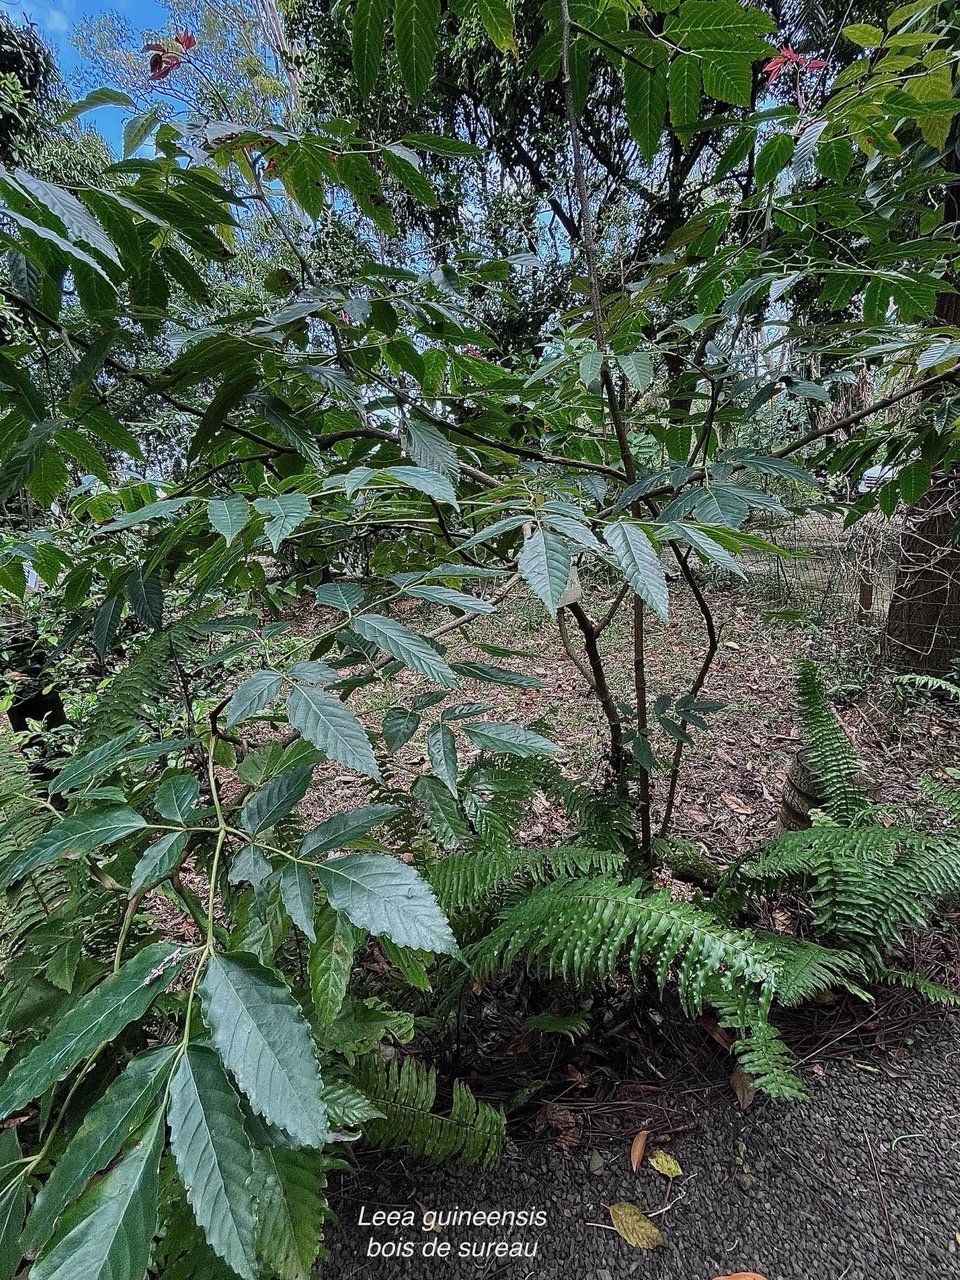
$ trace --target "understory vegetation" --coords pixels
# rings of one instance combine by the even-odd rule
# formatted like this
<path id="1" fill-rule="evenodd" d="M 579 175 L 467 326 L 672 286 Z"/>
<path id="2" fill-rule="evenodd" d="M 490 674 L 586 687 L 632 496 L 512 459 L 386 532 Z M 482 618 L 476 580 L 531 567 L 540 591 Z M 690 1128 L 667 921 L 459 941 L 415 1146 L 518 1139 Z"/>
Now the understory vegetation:
<path id="1" fill-rule="evenodd" d="M 835 993 L 870 1002 L 879 984 L 899 984 L 948 1005 L 959 995 L 908 964 L 906 946 L 960 890 L 960 772 L 934 768 L 917 781 L 918 803 L 880 798 L 810 656 L 788 654 L 812 795 L 801 829 L 756 830 L 735 854 L 684 834 L 685 778 L 700 768 L 697 738 L 735 714 L 710 688 L 725 642 L 714 604 L 730 583 L 798 557 L 777 532 L 815 510 L 850 541 L 899 520 L 907 532 L 888 596 L 858 595 L 900 698 L 955 699 L 960 632 L 960 312 L 955 276 L 960 158 L 957 14 L 945 3 L 798 6 L 728 0 L 381 0 L 293 0 L 282 7 L 192 9 L 143 39 L 102 18 L 80 29 L 82 87 L 64 85 L 36 33 L 3 24 L 9 64 L 0 74 L 0 593 L 6 725 L 0 739 L 0 960 L 0 1280 L 307 1279 L 323 1261 L 327 1176 L 349 1164 L 357 1140 L 436 1159 L 494 1163 L 507 1142 L 507 1113 L 461 1055 L 461 1031 L 483 993 L 524 981 L 526 1027 L 559 1038 L 585 1035 L 587 1004 L 626 990 L 669 993 L 686 1016 L 714 1018 L 749 1086 L 788 1103 L 808 1098 L 808 1081 L 777 1024 L 780 1012 Z M 518 619 L 553 632 L 601 735 L 585 756 L 565 749 L 573 696 L 531 706 L 546 670 Z M 669 643 L 678 651 L 676 687 L 654 686 L 651 665 Z M 531 812 L 552 817 L 532 838 Z"/>

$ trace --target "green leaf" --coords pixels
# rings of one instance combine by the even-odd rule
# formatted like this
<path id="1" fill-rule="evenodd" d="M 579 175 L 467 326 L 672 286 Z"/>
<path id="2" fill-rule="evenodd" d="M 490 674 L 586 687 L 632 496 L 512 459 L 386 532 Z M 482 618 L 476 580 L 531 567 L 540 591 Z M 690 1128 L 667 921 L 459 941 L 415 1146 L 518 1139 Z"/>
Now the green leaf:
<path id="1" fill-rule="evenodd" d="M 304 796 L 311 783 L 313 771 L 312 766 L 303 766 L 287 770 L 272 779 L 245 804 L 240 814 L 240 824 L 250 835 L 254 836 L 274 826 L 276 822 L 288 815 Z"/>
<path id="2" fill-rule="evenodd" d="M 403 141 L 410 146 L 452 158 L 479 157 L 483 154 L 482 149 L 475 145 L 457 138 L 432 134 L 415 133 L 404 135 Z"/>
<path id="3" fill-rule="evenodd" d="M 319 1251 L 324 1223 L 329 1216 L 324 1190 L 325 1186 L 324 1170 L 329 1162 L 314 1152 L 273 1147 L 256 1153 L 257 1173 L 264 1173 L 259 1200 L 260 1226 L 258 1239 L 260 1252 L 271 1274 L 281 1280 L 309 1280 L 315 1273 L 313 1269 Z"/>
<path id="4" fill-rule="evenodd" d="M 457 943 L 428 883 L 410 866 L 387 854 L 351 854 L 333 858 L 318 864 L 317 872 L 332 908 L 344 913 L 354 924 L 377 936 L 384 934 L 397 944 L 444 954 L 458 954 Z"/>
<path id="5" fill-rule="evenodd" d="M 617 363 L 630 384 L 639 390 L 644 391 L 650 386 L 653 380 L 654 372 L 651 354 L 645 350 L 616 356 Z"/>
<path id="6" fill-rule="evenodd" d="M 137 103 L 126 94 L 110 87 L 104 87 L 93 90 L 80 100 L 69 105 L 60 116 L 61 121 L 67 121 L 73 119 L 86 112 L 105 106 L 116 106 L 131 110 L 136 110 Z"/>
<path id="7" fill-rule="evenodd" d="M 81 1061 L 98 1048 L 114 1039 L 124 1027 L 144 1014 L 158 994 L 167 988 L 179 972 L 187 953 L 186 948 L 169 943 L 157 943 L 145 948 L 94 988 L 63 1015 L 47 1037 L 16 1062 L 0 1088 L 0 1120 L 21 1108 L 62 1079 Z"/>
<path id="8" fill-rule="evenodd" d="M 199 781 L 190 773 L 177 773 L 164 778 L 154 798 L 154 807 L 159 815 L 171 821 L 186 824 L 192 816 L 199 794 Z"/>
<path id="9" fill-rule="evenodd" d="M 87 1112 L 79 1128 L 55 1164 L 46 1182 L 38 1193 L 24 1233 L 23 1249 L 35 1251 L 51 1238 L 57 1220 L 65 1209 L 78 1199 L 91 1177 L 110 1163 L 143 1122 L 171 1070 L 177 1051 L 171 1046 L 150 1050 L 136 1056 Z"/>
<path id="10" fill-rule="evenodd" d="M 363 590 L 355 584 L 347 583 L 333 583 L 331 584 L 322 584 L 316 588 L 315 595 L 318 604 L 338 609 L 345 613 L 349 613 L 362 605 L 365 598 Z"/>
<path id="11" fill-rule="evenodd" d="M 76 857 L 84 855 L 99 847 L 112 844 L 147 825 L 145 819 L 127 806 L 112 806 L 104 808 L 86 810 L 59 821 L 34 843 L 23 850 L 13 849 L 14 856 L 0 868 L 0 884 L 6 887 L 28 874 L 65 856 Z"/>
<path id="12" fill-rule="evenodd" d="M 458 773 L 456 743 L 453 733 L 446 725 L 432 725 L 427 734 L 427 746 L 429 759 L 434 772 L 448 788 L 455 797 L 458 793 Z"/>
<path id="13" fill-rule="evenodd" d="M 630 134 L 637 143 L 645 160 L 650 164 L 657 154 L 664 125 L 667 105 L 667 81 L 664 67 L 649 68 L 629 61 L 624 66 L 625 111 Z"/>
<path id="14" fill-rule="evenodd" d="M 884 43 L 884 32 L 879 28 L 869 23 L 855 23 L 842 28 L 842 33 L 847 39 L 861 47 L 870 48 L 878 48 Z"/>
<path id="15" fill-rule="evenodd" d="M 678 129 L 695 124 L 700 116 L 700 60 L 694 54 L 678 54 L 671 60 L 668 70 L 668 92 L 670 119 L 673 126 Z"/>
<path id="16" fill-rule="evenodd" d="M 291 1135 L 300 1145 L 318 1146 L 330 1139 L 319 1071 L 311 1031 L 288 987 L 276 972 L 260 964 L 249 952 L 237 952 L 227 955 L 215 953 L 207 963 L 200 981 L 204 1016 L 221 1059 L 256 1112 Z"/>
<path id="17" fill-rule="evenodd" d="M 559 603 L 568 585 L 571 561 L 571 548 L 566 540 L 552 533 L 538 528 L 525 540 L 517 561 L 519 571 L 528 584 L 544 603 L 551 616 L 555 616 Z"/>
<path id="18" fill-rule="evenodd" d="M 391 6 L 390 0 L 357 0 L 353 15 L 352 38 L 352 56 L 354 72 L 359 91 L 364 98 L 369 98 L 374 90 L 380 71 L 385 33 L 388 24 Z"/>
<path id="19" fill-rule="evenodd" d="M 6 1189 L 0 1197 L 0 1280 L 11 1280 L 22 1261 L 23 1251 L 20 1239 L 27 1198 L 25 1173 L 7 1183 Z M 8 1157 L 11 1163 L 20 1158 L 20 1150 L 12 1131 L 8 1131 L 10 1141 L 9 1150 L 5 1141 L 0 1149 L 6 1165 Z M 10 1176 L 9 1169 L 4 1176 L 8 1180 Z"/>
<path id="20" fill-rule="evenodd" d="M 668 615 L 668 591 L 665 573 L 655 549 L 644 531 L 638 525 L 622 520 L 607 526 L 604 531 L 605 540 L 612 550 L 615 559 L 624 576 L 636 593 L 643 600 L 665 621 Z"/>
<path id="21" fill-rule="evenodd" d="M 419 467 L 398 465 L 384 469 L 377 474 L 394 479 L 406 486 L 424 493 L 438 501 L 459 509 L 455 492 L 448 476 Z"/>
<path id="22" fill-rule="evenodd" d="M 69 191 L 64 188 L 36 177 L 22 169 L 16 169 L 12 180 L 16 186 L 29 192 L 40 206 L 60 220 L 71 240 L 81 240 L 118 266 L 120 261 L 115 248 L 97 219 L 87 207 Z M 91 258 L 90 265 L 98 266 Z"/>
<path id="23" fill-rule="evenodd" d="M 417 731 L 421 722 L 420 717 L 412 712 L 400 707 L 392 707 L 385 712 L 382 723 L 382 733 L 388 752 L 392 753 L 409 741 Z"/>
<path id="24" fill-rule="evenodd" d="M 228 728 L 233 726 L 271 705 L 279 695 L 284 680 L 279 673 L 267 670 L 262 670 L 251 675 L 240 684 L 225 708 L 225 723 Z"/>
<path id="25" fill-rule="evenodd" d="M 122 155 L 125 160 L 134 156 L 141 146 L 151 134 L 160 121 L 160 115 L 154 107 L 131 118 L 124 122 L 122 133 Z"/>
<path id="26" fill-rule="evenodd" d="M 816 168 L 820 174 L 839 185 L 843 183 L 853 164 L 854 154 L 852 143 L 847 138 L 833 138 L 820 143 L 815 160 Z"/>
<path id="27" fill-rule="evenodd" d="M 244 1280 L 257 1280 L 258 1270 L 255 1259 L 256 1215 L 252 1180 L 253 1161 L 238 1099 L 212 1049 L 191 1045 L 182 1058 L 171 1083 L 168 1117 L 171 1149 L 193 1213 L 214 1252 Z"/>
<path id="28" fill-rule="evenodd" d="M 454 479 L 459 473 L 459 465 L 455 448 L 441 431 L 435 426 L 411 415 L 404 424 L 404 448 L 408 455 L 419 468 Z"/>
<path id="29" fill-rule="evenodd" d="M 424 805 L 424 816 L 431 833 L 441 846 L 448 849 L 454 849 L 467 839 L 470 833 L 456 800 L 438 778 L 421 774 L 414 783 L 411 793 Z"/>
<path id="30" fill-rule="evenodd" d="M 140 569 L 131 572 L 127 577 L 125 583 L 126 594 L 134 613 L 143 625 L 156 630 L 162 627 L 163 621 L 164 600 L 162 588 L 158 574 L 152 572 L 145 580 Z"/>
<path id="31" fill-rule="evenodd" d="M 311 685 L 296 685 L 287 700 L 287 712 L 290 724 L 300 732 L 302 736 L 329 757 L 338 761 L 377 781 L 381 780 L 380 772 L 365 731 L 357 718 L 342 701 L 318 687 Z"/>
<path id="32" fill-rule="evenodd" d="M 450 665 L 460 676 L 481 682 L 521 688 L 542 688 L 542 682 L 536 678 L 505 668 L 474 662 L 455 662 Z"/>
<path id="33" fill-rule="evenodd" d="M 327 1027 L 333 1024 L 339 1012 L 346 994 L 355 953 L 359 940 L 354 927 L 345 916 L 325 903 L 315 915 L 315 941 L 310 951 L 308 970 L 314 1006 L 321 1026 Z"/>
<path id="34" fill-rule="evenodd" d="M 703 91 L 709 96 L 721 102 L 745 106 L 750 106 L 752 86 L 752 65 L 750 59 L 724 52 L 713 54 L 704 54 L 702 62 Z"/>
<path id="35" fill-rule="evenodd" d="M 463 732 L 472 742 L 483 750 L 523 757 L 562 754 L 563 748 L 535 732 L 510 723 L 489 721 L 476 721 L 463 725 Z"/>
<path id="36" fill-rule="evenodd" d="M 506 0 L 477 0 L 477 10 L 486 32 L 498 49 L 502 52 L 516 52 L 516 44 L 514 18 L 511 6 Z"/>
<path id="37" fill-rule="evenodd" d="M 280 878 L 281 895 L 284 906 L 292 921 L 311 942 L 315 940 L 314 921 L 314 882 L 310 869 L 301 863 L 286 861 L 281 869 Z"/>
<path id="38" fill-rule="evenodd" d="M 394 35 L 397 60 L 405 88 L 412 102 L 417 103 L 423 96 L 431 80 L 436 47 L 440 8 L 438 0 L 394 0 Z"/>
<path id="39" fill-rule="evenodd" d="M 172 499 L 165 499 L 150 503 L 136 510 L 123 512 L 115 516 L 111 522 L 103 527 L 104 532 L 111 532 L 129 528 L 152 519 L 165 518 L 174 514 L 178 511 L 190 500 L 186 496 Z"/>
<path id="40" fill-rule="evenodd" d="M 491 613 L 496 607 L 487 601 L 460 591 L 442 586 L 422 585 L 404 587 L 405 595 L 473 613 Z"/>
<path id="41" fill-rule="evenodd" d="M 297 529 L 310 515 L 310 502 L 303 493 L 291 493 L 268 498 L 257 498 L 252 505 L 261 514 L 268 518 L 264 527 L 264 531 L 275 554 L 281 542 Z"/>
<path id="42" fill-rule="evenodd" d="M 92 1183 L 65 1219 L 49 1250 L 37 1260 L 30 1272 L 32 1280 L 127 1280 L 144 1280 L 157 1227 L 158 1173 L 164 1134 L 162 1113 L 157 1113 L 138 1143 L 105 1177 Z"/>
<path id="43" fill-rule="evenodd" d="M 228 547 L 247 524 L 251 515 L 251 506 L 243 497 L 235 496 L 230 498 L 210 500 L 207 505 L 207 516 L 212 527 L 224 537 Z"/>
<path id="44" fill-rule="evenodd" d="M 374 804 L 355 808 L 328 818 L 304 836 L 300 846 L 300 854 L 306 856 L 344 847 L 401 811 L 401 807 L 393 804 Z"/>
<path id="45" fill-rule="evenodd" d="M 580 380 L 588 391 L 596 390 L 603 368 L 603 355 L 595 350 L 582 356 L 579 362 L 578 369 Z"/>
<path id="46" fill-rule="evenodd" d="M 394 619 L 375 614 L 365 614 L 355 617 L 352 625 L 357 634 L 373 643 L 408 667 L 419 672 L 439 684 L 449 687 L 457 685 L 457 677 L 430 642 L 415 633 Z"/>
<path id="47" fill-rule="evenodd" d="M 794 150 L 794 139 L 787 133 L 777 133 L 767 140 L 761 148 L 756 158 L 755 167 L 755 178 L 757 185 L 762 187 L 773 181 L 782 170 L 790 163 Z"/>
<path id="48" fill-rule="evenodd" d="M 707 534 L 693 526 L 682 522 L 677 522 L 670 527 L 678 535 L 708 560 L 745 579 L 746 575 L 738 563 L 728 551 Z"/>
<path id="49" fill-rule="evenodd" d="M 167 876 L 177 866 L 188 843 L 190 836 L 187 831 L 181 832 L 168 832 L 153 844 L 149 846 L 137 863 L 132 874 L 129 891 L 131 897 L 144 887 L 158 882 Z"/>
<path id="50" fill-rule="evenodd" d="M 49 508 L 59 493 L 70 484 L 70 477 L 61 455 L 57 450 L 48 445 L 41 450 L 26 480 L 26 487 L 42 508 Z"/>

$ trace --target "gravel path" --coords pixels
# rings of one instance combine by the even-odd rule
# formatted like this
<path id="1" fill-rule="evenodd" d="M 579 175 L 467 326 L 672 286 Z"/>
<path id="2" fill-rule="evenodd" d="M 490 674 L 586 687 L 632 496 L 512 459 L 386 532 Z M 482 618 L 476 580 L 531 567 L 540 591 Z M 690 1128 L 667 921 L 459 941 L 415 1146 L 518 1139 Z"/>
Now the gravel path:
<path id="1" fill-rule="evenodd" d="M 960 1280 L 960 1023 L 944 1017 L 900 1076 L 892 1078 L 872 1062 L 830 1064 L 814 1086 L 813 1102 L 801 1106 L 758 1101 L 744 1114 L 727 1095 L 689 1132 L 668 1145 L 685 1175 L 671 1193 L 672 1209 L 660 1216 L 666 1240 L 655 1252 L 632 1248 L 612 1232 L 589 1224 L 609 1222 L 604 1205 L 627 1200 L 648 1211 L 662 1205 L 665 1179 L 645 1166 L 633 1175 L 623 1142 L 586 1144 L 568 1158 L 540 1142 L 513 1150 L 491 1171 L 390 1159 L 379 1167 L 365 1156 L 363 1183 L 351 1175 L 332 1188 L 341 1226 L 328 1234 L 331 1260 L 323 1274 L 382 1280 L 617 1280 L 635 1276 L 663 1280 L 708 1280 L 739 1271 L 756 1271 L 768 1280 Z M 470 1210 L 545 1209 L 549 1225 L 538 1229 L 457 1226 L 425 1233 L 420 1222 L 424 1210 L 457 1207 Z M 461 1243 L 491 1244 L 501 1238 L 524 1243 L 527 1257 L 475 1260 L 457 1256 Z M 417 1226 L 358 1226 L 362 1204 L 368 1221 L 376 1210 L 415 1210 Z M 368 1239 L 378 1242 L 412 1241 L 418 1255 L 410 1258 L 367 1257 Z M 425 1240 L 452 1245 L 448 1258 L 425 1258 L 419 1253 Z"/>

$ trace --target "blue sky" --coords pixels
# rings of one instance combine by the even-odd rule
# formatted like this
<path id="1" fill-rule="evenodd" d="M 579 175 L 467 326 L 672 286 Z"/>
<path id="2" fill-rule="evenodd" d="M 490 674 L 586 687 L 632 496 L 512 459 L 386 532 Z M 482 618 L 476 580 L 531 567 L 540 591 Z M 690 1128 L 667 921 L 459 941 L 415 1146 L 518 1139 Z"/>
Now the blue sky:
<path id="1" fill-rule="evenodd" d="M 163 9 L 153 0 L 28 0 L 22 11 L 26 17 L 36 23 L 43 37 L 57 55 L 61 69 L 67 78 L 78 63 L 78 54 L 70 40 L 70 33 L 80 18 L 106 11 L 116 11 L 126 16 L 136 28 L 162 25 L 166 16 Z"/>

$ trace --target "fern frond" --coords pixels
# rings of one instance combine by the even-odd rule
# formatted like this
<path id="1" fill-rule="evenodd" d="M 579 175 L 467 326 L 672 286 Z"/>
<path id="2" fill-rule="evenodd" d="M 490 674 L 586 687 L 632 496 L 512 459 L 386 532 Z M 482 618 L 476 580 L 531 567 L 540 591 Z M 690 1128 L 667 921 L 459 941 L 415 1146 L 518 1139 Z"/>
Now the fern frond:
<path id="1" fill-rule="evenodd" d="M 452 854 L 428 864 L 425 872 L 444 911 L 457 912 L 490 902 L 497 892 L 517 877 L 528 882 L 543 883 L 553 875 L 592 874 L 616 875 L 622 865 L 622 856 L 609 850 L 564 846 L 532 848 L 505 847 Z"/>
<path id="2" fill-rule="evenodd" d="M 359 1064 L 357 1084 L 382 1114 L 382 1118 L 369 1120 L 364 1126 L 365 1137 L 375 1145 L 401 1149 L 436 1160 L 457 1156 L 467 1163 L 492 1163 L 500 1157 L 505 1139 L 505 1119 L 501 1109 L 476 1099 L 467 1086 L 459 1081 L 454 1081 L 452 1106 L 448 1117 L 434 1113 L 437 1081 L 435 1068 L 425 1066 L 412 1057 L 406 1057 L 401 1064 L 396 1058 L 387 1065 L 378 1053 L 363 1058 Z"/>
<path id="3" fill-rule="evenodd" d="M 853 952 L 826 947 L 812 941 L 763 931 L 758 936 L 758 942 L 764 945 L 776 972 L 775 983 L 775 997 L 778 1003 L 785 1006 L 795 1006 L 823 992 L 840 987 L 869 1002 L 870 997 L 857 980 L 867 981 L 867 974 L 863 960 Z"/>
<path id="4" fill-rule="evenodd" d="M 814 775 L 823 791 L 824 801 L 822 807 L 829 817 L 844 826 L 851 826 L 871 801 L 864 786 L 861 764 L 836 714 L 827 701 L 816 664 L 808 659 L 800 659 L 796 684 L 798 711 Z"/>
<path id="5" fill-rule="evenodd" d="M 925 794 L 938 805 L 945 810 L 951 825 L 960 829 L 960 770 L 948 769 L 947 774 L 956 781 L 953 785 L 928 776 L 921 778 L 920 783 Z"/>
<path id="6" fill-rule="evenodd" d="M 719 973 L 722 985 L 745 1004 L 750 991 L 759 987 L 762 1005 L 768 1005 L 776 975 L 766 954 L 751 933 L 729 930 L 706 908 L 673 899 L 667 891 L 648 892 L 640 881 L 623 885 L 606 876 L 589 879 L 562 878 L 535 889 L 505 913 L 501 924 L 470 950 L 469 959 L 481 976 L 508 968 L 519 958 L 552 976 L 557 974 L 580 984 L 613 976 L 622 960 L 637 979 L 641 963 L 649 958 L 661 988 L 671 972 L 675 976 L 681 1001 L 690 1013 L 702 1007 L 705 984 Z"/>
<path id="7" fill-rule="evenodd" d="M 77 748 L 78 755 L 101 745 L 144 719 L 150 720 L 157 706 L 177 685 L 177 662 L 188 662 L 201 643 L 208 639 L 209 629 L 206 620 L 209 610 L 195 613 L 153 633 L 129 662 L 113 679 L 100 697 L 97 707 L 88 718 L 83 737 Z"/>
<path id="8" fill-rule="evenodd" d="M 528 1017 L 524 1023 L 524 1027 L 549 1033 L 565 1035 L 572 1041 L 587 1034 L 589 1027 L 588 1019 L 581 1013 L 562 1015 L 545 1013 Z"/>
<path id="9" fill-rule="evenodd" d="M 926 978 L 922 975 L 913 971 L 893 969 L 886 969 L 874 975 L 877 980 L 889 984 L 902 986 L 916 991 L 930 1001 L 952 1007 L 960 1006 L 960 996 L 943 985 Z"/>
<path id="10" fill-rule="evenodd" d="M 926 691 L 943 693 L 955 699 L 960 700 L 960 685 L 952 681 L 927 673 L 909 673 L 896 676 L 892 683 L 898 686 Z"/>
<path id="11" fill-rule="evenodd" d="M 807 1101 L 810 1092 L 796 1069 L 796 1059 L 777 1028 L 771 1024 L 765 1011 L 756 1001 L 749 1001 L 745 1011 L 738 1002 L 733 1002 L 717 983 L 709 992 L 720 1026 L 738 1033 L 731 1048 L 740 1068 L 749 1078 L 755 1088 L 771 1097 L 793 1101 Z"/>

